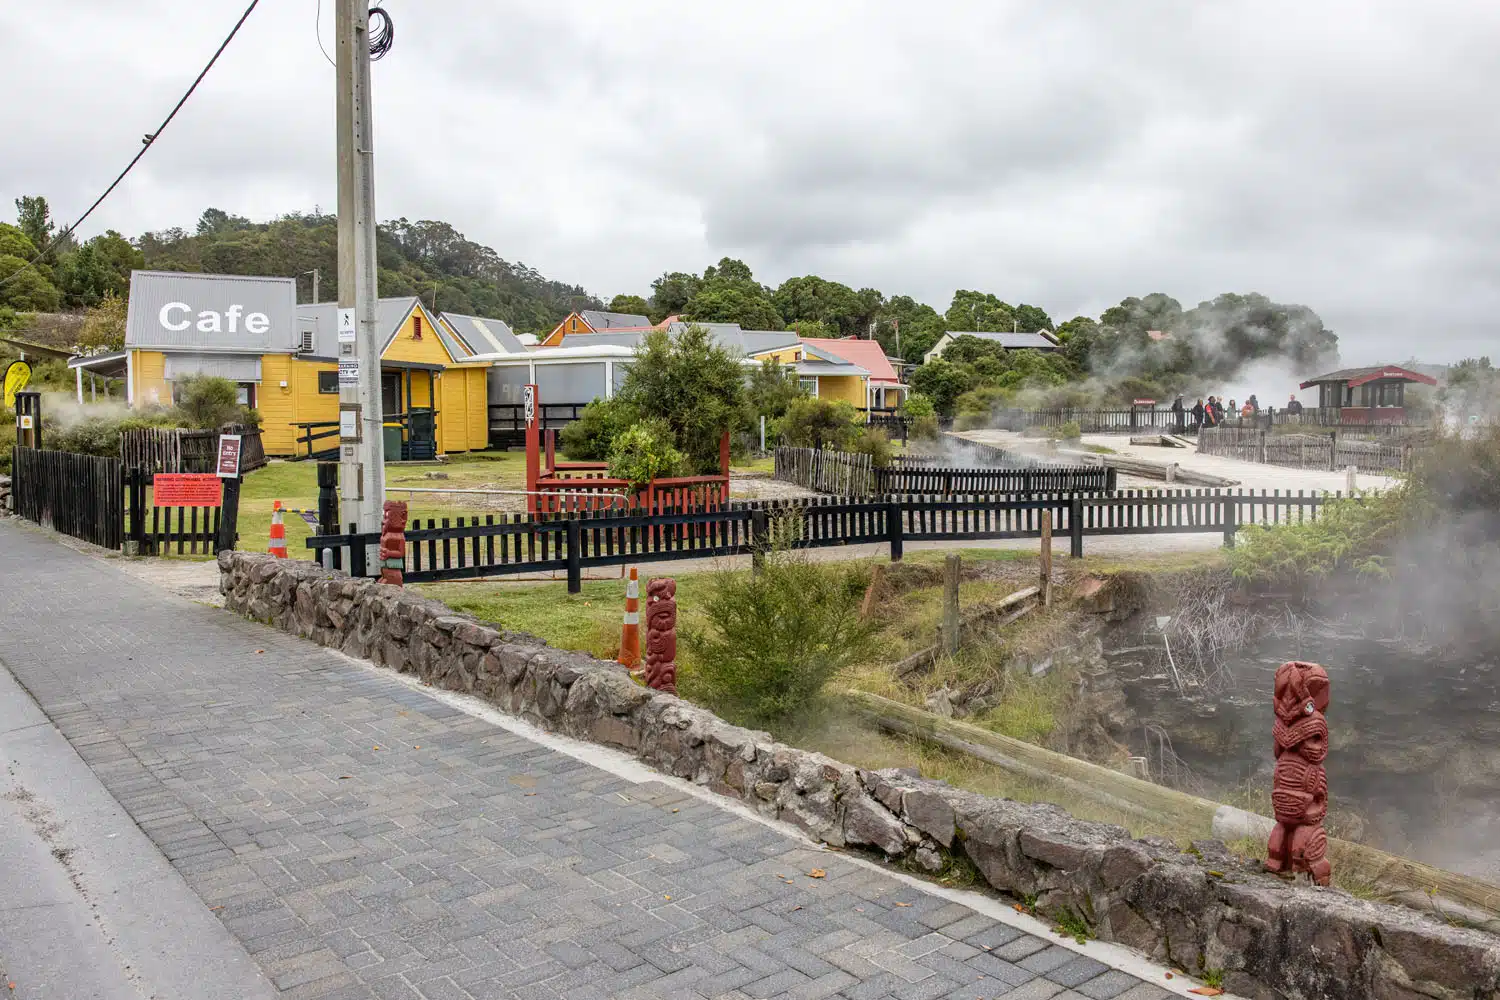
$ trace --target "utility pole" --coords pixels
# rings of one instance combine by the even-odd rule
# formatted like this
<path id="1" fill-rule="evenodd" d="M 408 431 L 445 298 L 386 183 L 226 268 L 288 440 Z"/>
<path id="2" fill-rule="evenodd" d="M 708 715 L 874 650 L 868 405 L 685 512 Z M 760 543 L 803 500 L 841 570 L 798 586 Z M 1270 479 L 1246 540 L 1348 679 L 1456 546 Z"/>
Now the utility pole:
<path id="1" fill-rule="evenodd" d="M 379 531 L 385 492 L 379 338 L 377 334 L 376 226 L 374 210 L 373 147 L 367 0 L 337 0 L 336 39 L 338 200 L 338 376 L 340 405 L 340 519 L 343 525 L 357 524 L 360 533 Z"/>

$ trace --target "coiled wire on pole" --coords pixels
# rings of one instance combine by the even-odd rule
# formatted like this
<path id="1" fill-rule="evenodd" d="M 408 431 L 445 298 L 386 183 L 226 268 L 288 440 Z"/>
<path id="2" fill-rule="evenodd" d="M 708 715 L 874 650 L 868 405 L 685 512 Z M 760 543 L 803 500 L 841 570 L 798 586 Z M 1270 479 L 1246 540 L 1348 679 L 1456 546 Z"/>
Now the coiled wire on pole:
<path id="1" fill-rule="evenodd" d="M 369 37 L 369 52 L 372 60 L 379 60 L 389 52 L 394 42 L 394 25 L 389 13 L 379 6 L 369 8 L 368 14 L 370 24 Z"/>

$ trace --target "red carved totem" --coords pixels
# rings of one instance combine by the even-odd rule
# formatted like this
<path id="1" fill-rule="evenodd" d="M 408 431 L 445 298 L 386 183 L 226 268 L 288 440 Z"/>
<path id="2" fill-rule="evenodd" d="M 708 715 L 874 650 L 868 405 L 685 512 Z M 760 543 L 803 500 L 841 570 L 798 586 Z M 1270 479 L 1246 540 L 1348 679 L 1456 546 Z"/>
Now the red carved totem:
<path id="1" fill-rule="evenodd" d="M 1267 868 L 1274 872 L 1309 873 L 1318 885 L 1328 885 L 1332 868 L 1327 858 L 1327 836 L 1322 826 L 1327 811 L 1328 787 L 1324 764 L 1329 748 L 1329 731 L 1325 714 L 1330 702 L 1330 680 L 1324 668 L 1315 663 L 1289 662 L 1279 667 L 1274 678 L 1274 750 L 1276 759 L 1272 797 L 1276 825 L 1269 839 Z"/>
<path id="2" fill-rule="evenodd" d="M 669 578 L 651 579 L 647 587 L 646 682 L 649 687 L 676 695 L 676 625 L 675 580 Z"/>
<path id="3" fill-rule="evenodd" d="M 407 521 L 408 510 L 406 502 L 384 501 L 379 548 L 380 582 L 399 586 L 403 586 L 403 577 L 405 546 L 405 529 Z"/>

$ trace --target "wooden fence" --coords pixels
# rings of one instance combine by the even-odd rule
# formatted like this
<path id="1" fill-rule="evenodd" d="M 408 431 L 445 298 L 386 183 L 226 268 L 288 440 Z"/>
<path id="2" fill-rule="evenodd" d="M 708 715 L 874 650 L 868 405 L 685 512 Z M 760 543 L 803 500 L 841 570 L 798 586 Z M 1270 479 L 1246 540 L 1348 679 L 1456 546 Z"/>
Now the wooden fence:
<path id="1" fill-rule="evenodd" d="M 119 459 L 16 447 L 13 453 L 12 485 L 14 510 L 17 515 L 56 531 L 109 549 L 119 550 L 122 541 L 124 506 L 122 463 Z"/>
<path id="2" fill-rule="evenodd" d="M 896 467 L 875 469 L 873 475 L 874 491 L 881 494 L 969 495 L 1005 493 L 1112 491 L 1116 488 L 1116 471 L 1106 467 L 1047 467 L 1001 468 L 922 466 L 904 468 Z"/>
<path id="3" fill-rule="evenodd" d="M 1169 409 L 1060 409 L 1038 410 L 1006 409 L 997 413 L 996 426 L 1017 432 L 1032 427 L 1060 427 L 1070 423 L 1077 424 L 1083 433 L 1178 433 L 1191 435 L 1199 432 L 1189 411 L 1180 415 Z M 1366 419 L 1345 419 L 1340 409 L 1307 407 L 1295 414 L 1273 407 L 1246 418 L 1237 413 L 1227 415 L 1222 427 L 1238 427 L 1307 426 L 1311 428 L 1340 428 L 1375 436 L 1407 433 L 1414 430 L 1431 429 L 1432 423 L 1392 419 L 1371 422 Z"/>
<path id="4" fill-rule="evenodd" d="M 148 474 L 163 473 L 210 473 L 216 470 L 218 442 L 221 433 L 241 434 L 241 473 L 251 471 L 267 464 L 260 430 L 250 427 L 230 426 L 222 430 L 194 430 L 178 428 L 141 428 L 123 431 L 121 435 L 121 461 L 126 468 L 143 468 Z"/>
<path id="5" fill-rule="evenodd" d="M 774 455 L 774 478 L 795 484 L 804 488 L 841 496 L 862 496 L 870 494 L 874 489 L 874 472 L 872 456 L 865 454 L 849 453 L 818 449 L 781 446 L 776 448 Z"/>
<path id="6" fill-rule="evenodd" d="M 1395 441 L 1354 438 L 1341 431 L 1331 431 L 1320 434 L 1275 434 L 1259 429 L 1231 427 L 1204 428 L 1198 440 L 1198 453 L 1302 469 L 1339 470 L 1352 465 L 1363 471 L 1377 473 L 1404 471 L 1410 468 L 1414 452 L 1414 445 Z"/>
<path id="7" fill-rule="evenodd" d="M 975 497 L 947 499 L 880 498 L 863 499 L 833 498 L 734 506 L 724 510 L 643 516 L 614 511 L 563 518 L 476 518 L 413 527 L 406 536 L 405 577 L 410 583 L 566 570 L 570 592 L 579 590 L 583 567 L 754 554 L 770 543 L 772 519 L 779 521 L 776 536 L 804 548 L 878 543 L 888 546 L 892 560 L 900 560 L 905 542 L 1041 538 L 1041 511 L 1050 511 L 1055 532 L 1069 537 L 1071 555 L 1081 558 L 1085 537 L 1182 533 L 1219 533 L 1229 547 L 1241 525 L 1290 523 L 1315 518 L 1329 495 L 1144 489 L 1097 497 L 1074 493 L 1020 498 Z M 379 541 L 378 533 L 313 536 L 305 542 L 318 558 L 328 551 L 336 566 L 348 565 L 355 576 L 370 575 L 366 552 Z"/>

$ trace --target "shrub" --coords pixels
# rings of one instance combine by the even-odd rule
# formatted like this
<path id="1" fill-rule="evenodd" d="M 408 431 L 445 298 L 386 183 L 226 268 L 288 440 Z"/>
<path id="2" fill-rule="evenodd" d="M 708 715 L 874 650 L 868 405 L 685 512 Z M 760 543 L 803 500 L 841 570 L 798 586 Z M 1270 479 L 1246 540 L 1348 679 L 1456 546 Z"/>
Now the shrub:
<path id="1" fill-rule="evenodd" d="M 121 431 L 121 419 L 108 417 L 91 417 L 63 430 L 52 434 L 44 441 L 49 448 L 72 453 L 111 457 L 118 457 L 120 453 Z"/>
<path id="2" fill-rule="evenodd" d="M 906 398 L 901 407 L 902 415 L 909 420 L 915 420 L 925 417 L 937 415 L 931 399 L 920 393 L 913 392 Z"/>
<path id="3" fill-rule="evenodd" d="M 635 424 L 614 438 L 609 455 L 609 471 L 612 476 L 629 481 L 633 489 L 640 489 L 655 479 L 681 475 L 686 461 L 684 455 L 673 446 L 670 428 L 660 421 L 649 421 Z"/>
<path id="4" fill-rule="evenodd" d="M 0 474 L 10 475 L 12 468 L 12 455 L 16 437 L 16 430 L 13 416 L 5 420 L 6 414 L 0 413 Z"/>
<path id="5" fill-rule="evenodd" d="M 634 408 L 615 398 L 610 400 L 596 399 L 588 404 L 580 414 L 579 419 L 565 426 L 560 432 L 559 439 L 565 457 L 573 461 L 603 461 L 609 458 L 611 447 L 616 437 L 640 418 Z"/>
<path id="6" fill-rule="evenodd" d="M 913 439 L 928 441 L 935 440 L 939 437 L 940 426 L 936 415 L 927 415 L 913 420 L 909 427 L 909 434 Z"/>
<path id="7" fill-rule="evenodd" d="M 721 434 L 732 429 L 744 418 L 745 370 L 739 357 L 714 343 L 704 327 L 693 325 L 674 339 L 663 331 L 648 332 L 636 349 L 623 385 L 615 396 L 644 418 L 663 420 L 671 432 L 670 440 L 686 457 L 690 473 L 718 472 Z"/>
<path id="8" fill-rule="evenodd" d="M 794 401 L 778 424 L 779 435 L 782 441 L 792 446 L 846 450 L 855 440 L 864 426 L 857 410 L 847 402 L 833 401 L 811 397 L 804 397 Z"/>
<path id="9" fill-rule="evenodd" d="M 758 727 L 786 721 L 808 705 L 834 674 L 867 654 L 873 642 L 874 624 L 861 619 L 857 605 L 867 577 L 856 569 L 812 563 L 804 553 L 778 547 L 766 553 L 762 570 L 757 575 L 723 570 L 713 579 L 703 611 L 704 629 L 684 629 L 683 640 L 693 656 L 693 693 L 728 718 L 741 724 Z"/>
<path id="10" fill-rule="evenodd" d="M 1048 428 L 1046 436 L 1051 439 L 1073 441 L 1081 438 L 1081 429 L 1077 421 L 1068 421 L 1060 426 Z"/>
<path id="11" fill-rule="evenodd" d="M 874 468 L 884 468 L 889 465 L 892 457 L 891 442 L 885 433 L 875 427 L 865 426 L 859 430 L 847 447 L 850 452 L 870 455 Z"/>
<path id="12" fill-rule="evenodd" d="M 238 387 L 229 380 L 215 376 L 191 375 L 178 382 L 177 408 L 192 427 L 203 429 L 216 429 L 224 425 L 246 422 L 247 410 L 238 403 Z"/>
<path id="13" fill-rule="evenodd" d="M 1351 571 L 1366 577 L 1386 578 L 1390 574 L 1385 555 L 1405 526 L 1408 500 L 1406 488 L 1400 487 L 1379 494 L 1333 501 L 1321 507 L 1317 520 L 1271 527 L 1255 525 L 1242 528 L 1235 548 L 1228 553 L 1235 578 L 1250 583 L 1291 587 L 1305 593 L 1312 586 L 1338 572 Z"/>

